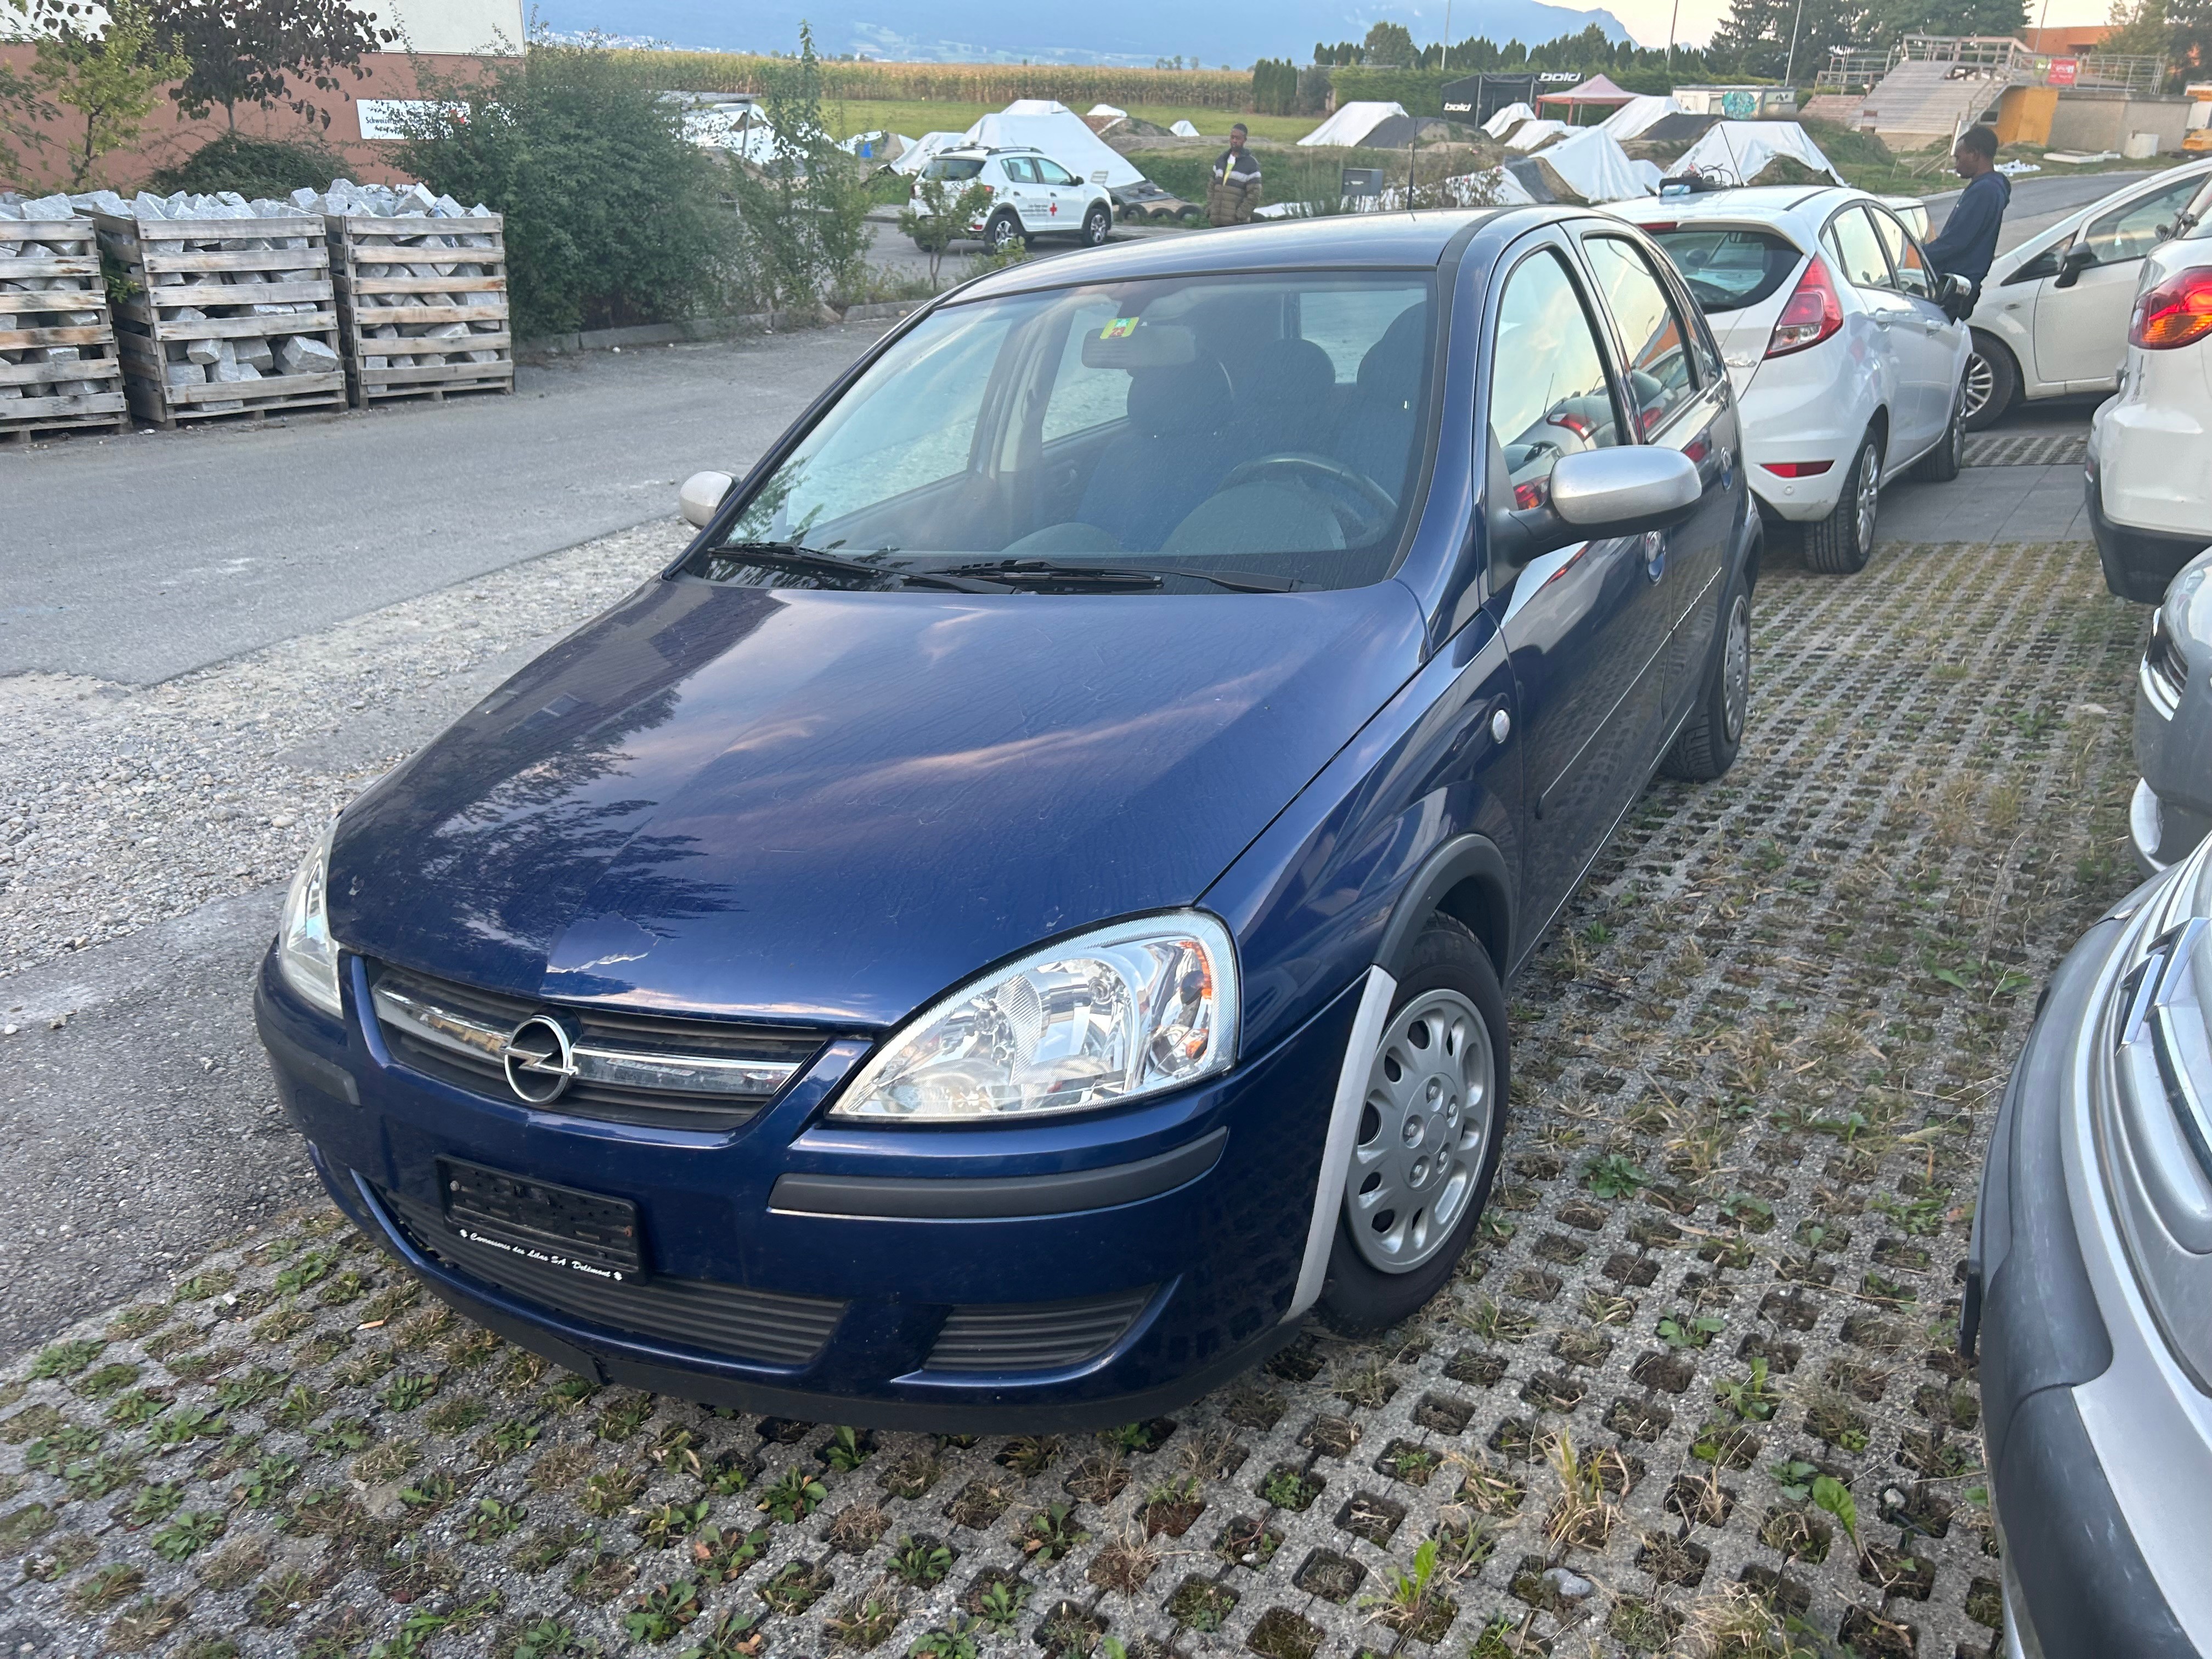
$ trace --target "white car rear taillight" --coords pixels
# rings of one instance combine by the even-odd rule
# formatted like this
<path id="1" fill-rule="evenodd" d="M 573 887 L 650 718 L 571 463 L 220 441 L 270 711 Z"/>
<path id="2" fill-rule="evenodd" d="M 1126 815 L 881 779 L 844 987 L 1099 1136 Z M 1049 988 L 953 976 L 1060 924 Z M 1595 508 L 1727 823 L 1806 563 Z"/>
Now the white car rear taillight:
<path id="1" fill-rule="evenodd" d="M 1764 356 L 1771 359 L 1807 349 L 1825 341 L 1842 328 L 1843 316 L 1840 301 L 1822 257 L 1816 254 L 1810 260 L 1773 329 Z"/>
<path id="2" fill-rule="evenodd" d="M 2212 334 L 2212 267 L 2195 267 L 2177 272 L 2136 296 L 2127 337 L 2129 344 L 2148 349 L 2169 349 L 2191 344 Z"/>

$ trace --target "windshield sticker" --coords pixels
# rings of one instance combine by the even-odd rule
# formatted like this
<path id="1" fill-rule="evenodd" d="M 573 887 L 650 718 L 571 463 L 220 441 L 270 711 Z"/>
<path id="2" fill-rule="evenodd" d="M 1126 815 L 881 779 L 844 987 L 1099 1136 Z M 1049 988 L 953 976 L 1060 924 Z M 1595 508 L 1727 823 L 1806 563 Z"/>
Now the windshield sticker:
<path id="1" fill-rule="evenodd" d="M 1140 319 L 1134 317 L 1123 317 L 1112 319 L 1101 331 L 1099 337 L 1103 340 L 1128 337 L 1136 331 Z"/>

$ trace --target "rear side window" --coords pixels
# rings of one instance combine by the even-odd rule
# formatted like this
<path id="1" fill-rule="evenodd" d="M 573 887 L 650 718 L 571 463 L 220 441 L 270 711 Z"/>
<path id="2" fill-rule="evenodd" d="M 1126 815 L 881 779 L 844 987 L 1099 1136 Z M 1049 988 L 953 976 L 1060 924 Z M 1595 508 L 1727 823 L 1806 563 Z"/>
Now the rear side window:
<path id="1" fill-rule="evenodd" d="M 1018 157 L 1005 158 L 1002 163 L 1006 175 L 1010 180 L 1018 183 L 1034 183 L 1039 181 L 1035 164 L 1030 158 Z"/>
<path id="2" fill-rule="evenodd" d="M 1583 244 L 1601 291 L 1620 331 L 1632 393 L 1638 407 L 1640 430 L 1645 436 L 1657 430 L 1677 408 L 1693 398 L 1698 389 L 1689 348 L 1689 331 L 1638 248 L 1618 237 L 1592 236 Z"/>
<path id="3" fill-rule="evenodd" d="M 1683 276 L 1693 299 L 1709 316 L 1754 307 L 1774 295 L 1804 258 L 1801 250 L 1778 234 L 1751 229 L 1684 228 L 1652 234 Z"/>
<path id="4" fill-rule="evenodd" d="M 1888 262 L 1878 236 L 1863 208 L 1854 206 L 1837 215 L 1823 234 L 1823 240 L 1837 262 L 1838 276 L 1854 286 L 1864 289 L 1885 289 L 1893 286 Z"/>
<path id="5" fill-rule="evenodd" d="M 983 164 L 981 158 L 956 157 L 939 157 L 932 160 L 926 167 L 924 176 L 930 179 L 953 181 L 972 180 L 980 175 Z"/>

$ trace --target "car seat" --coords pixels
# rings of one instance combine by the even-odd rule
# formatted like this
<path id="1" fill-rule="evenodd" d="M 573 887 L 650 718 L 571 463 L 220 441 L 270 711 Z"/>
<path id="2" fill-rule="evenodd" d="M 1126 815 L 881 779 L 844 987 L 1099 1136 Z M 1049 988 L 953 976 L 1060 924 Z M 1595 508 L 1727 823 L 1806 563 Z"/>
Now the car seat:
<path id="1" fill-rule="evenodd" d="M 1206 496 L 1239 458 L 1222 440 L 1234 406 L 1227 373 L 1217 359 L 1203 356 L 1190 363 L 1133 370 L 1127 398 L 1127 430 L 1109 441 L 1093 470 L 1078 507 L 1077 519 L 1107 531 L 1127 550 L 1152 550 Z"/>
<path id="2" fill-rule="evenodd" d="M 1398 315 L 1363 358 L 1358 373 L 1355 392 L 1334 449 L 1340 459 L 1402 501 L 1413 463 L 1417 410 L 1421 397 L 1428 307 L 1417 302 Z"/>

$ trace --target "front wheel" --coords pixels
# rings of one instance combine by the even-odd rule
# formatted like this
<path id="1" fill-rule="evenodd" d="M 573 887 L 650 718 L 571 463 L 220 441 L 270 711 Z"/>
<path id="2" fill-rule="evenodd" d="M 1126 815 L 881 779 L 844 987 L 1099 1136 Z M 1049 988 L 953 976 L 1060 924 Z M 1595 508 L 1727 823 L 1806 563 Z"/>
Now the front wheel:
<path id="1" fill-rule="evenodd" d="M 2012 355 L 2002 343 L 1978 331 L 1972 335 L 1972 350 L 1963 381 L 1965 430 L 1977 432 L 1993 425 L 2012 409 L 2020 394 L 2020 373 Z"/>
<path id="2" fill-rule="evenodd" d="M 1814 570 L 1827 574 L 1850 574 L 1865 568 L 1873 550 L 1878 512 L 1882 451 L 1876 434 L 1871 429 L 1865 434 L 1844 482 L 1841 498 L 1828 517 L 1805 527 L 1803 544 L 1805 562 Z"/>
<path id="3" fill-rule="evenodd" d="M 1102 246 L 1108 240 L 1111 226 L 1111 211 L 1103 204 L 1095 204 L 1085 215 L 1081 226 L 1080 239 L 1083 245 L 1090 246 Z"/>
<path id="4" fill-rule="evenodd" d="M 1509 1054 L 1504 1003 L 1495 969 L 1486 950 L 1464 925 L 1441 913 L 1430 920 L 1417 939 L 1372 1057 L 1327 1274 L 1316 1307 L 1324 1322 L 1344 1335 L 1370 1335 L 1413 1316 L 1449 1282 L 1470 1240 L 1494 1181 L 1504 1127 Z"/>
<path id="5" fill-rule="evenodd" d="M 1751 685 L 1751 598 L 1740 576 L 1731 586 L 1726 604 L 1720 646 L 1697 708 L 1662 762 L 1662 770 L 1669 777 L 1699 781 L 1717 779 L 1729 769 L 1736 757 L 1747 722 Z"/>

